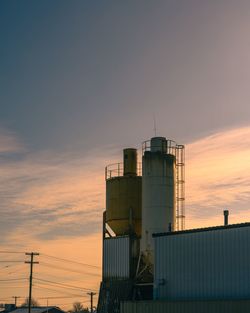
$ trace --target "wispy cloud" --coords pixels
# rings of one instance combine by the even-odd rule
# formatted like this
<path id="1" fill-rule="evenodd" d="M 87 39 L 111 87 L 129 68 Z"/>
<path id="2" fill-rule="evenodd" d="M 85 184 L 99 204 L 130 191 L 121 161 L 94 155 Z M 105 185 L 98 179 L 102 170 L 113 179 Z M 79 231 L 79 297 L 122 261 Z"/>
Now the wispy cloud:
<path id="1" fill-rule="evenodd" d="M 11 133 L 8 141 L 5 131 L 5 142 L 13 142 L 7 150 L 20 157 L 0 158 L 0 167 L 1 227 L 0 231 L 2 241 L 9 242 L 17 238 L 26 238 L 29 242 L 35 239 L 44 241 L 82 236 L 100 232 L 102 212 L 105 206 L 105 193 L 104 170 L 106 163 L 112 163 L 119 158 L 118 151 L 109 146 L 107 150 L 90 151 L 87 155 L 80 151 L 60 153 L 53 151 L 47 151 L 33 152 L 25 150 L 16 137 Z M 231 209 L 233 221 L 244 221 L 250 214 L 250 180 L 249 176 L 250 168 L 250 128 L 246 127 L 225 131 L 209 136 L 187 145 L 186 150 L 186 211 L 188 227 L 211 225 L 222 221 L 222 209 L 227 208 Z"/>
<path id="2" fill-rule="evenodd" d="M 70 152 L 65 152 L 60 154 L 54 151 L 30 152 L 27 151 L 14 158 L 4 158 L 0 159 L 0 169 L 1 173 L 0 180 L 1 214 L 1 239 L 7 242 L 16 237 L 23 238 L 27 236 L 30 240 L 36 238 L 51 240 L 58 238 L 90 234 L 99 231 L 104 203 L 104 196 L 105 192 L 104 187 L 104 172 L 105 160 L 114 158 L 114 151 L 109 146 L 109 150 L 103 150 L 109 153 L 109 157 L 102 155 L 100 151 L 93 151 L 89 154 L 84 153 L 81 158 L 82 152 L 78 151 L 74 153 Z M 15 155 L 24 150 L 20 144 L 20 149 L 15 149 Z"/>
<path id="3" fill-rule="evenodd" d="M 193 225 L 202 224 L 199 226 L 211 224 L 215 221 L 218 223 L 222 221 L 222 210 L 226 208 L 231 209 L 233 222 L 245 221 L 250 215 L 250 127 L 245 127 L 221 132 L 207 137 L 187 145 L 186 153 L 187 157 L 186 164 L 186 185 L 188 225 Z M 241 213 L 241 218 L 238 217 Z"/>

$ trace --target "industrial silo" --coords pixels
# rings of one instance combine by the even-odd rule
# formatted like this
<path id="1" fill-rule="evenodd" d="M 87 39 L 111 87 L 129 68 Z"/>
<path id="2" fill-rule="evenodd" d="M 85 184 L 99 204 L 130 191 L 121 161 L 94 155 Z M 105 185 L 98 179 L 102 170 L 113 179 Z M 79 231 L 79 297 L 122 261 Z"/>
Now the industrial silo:
<path id="1" fill-rule="evenodd" d="M 178 174 L 180 173 L 179 150 L 177 150 L 184 146 L 178 146 L 175 142 L 168 140 L 164 137 L 155 137 L 143 144 L 142 171 L 142 227 L 141 250 L 143 255 L 152 263 L 153 245 L 152 234 L 170 231 L 180 228 L 179 221 L 180 217 L 184 218 L 183 214 L 178 211 L 180 206 L 179 201 L 180 182 Z"/>
<path id="2" fill-rule="evenodd" d="M 106 167 L 106 222 L 115 234 L 117 236 L 127 235 L 134 232 L 137 236 L 141 236 L 141 204 L 142 198 L 141 194 L 142 178 L 138 173 L 137 156 L 137 150 L 132 148 L 123 149 L 123 164 L 119 163 Z"/>
<path id="3" fill-rule="evenodd" d="M 97 313 L 119 312 L 120 301 L 130 300 L 134 289 L 134 279 L 140 251 L 139 242 L 139 238 L 141 235 L 141 214 L 142 192 L 142 181 L 140 165 L 137 161 L 137 150 L 133 148 L 123 149 L 123 162 L 109 165 L 105 168 L 106 190 L 106 210 L 103 215 L 103 249 L 102 278 L 97 309 Z"/>
<path id="4" fill-rule="evenodd" d="M 138 239 L 141 235 L 141 214 L 142 192 L 142 180 L 140 166 L 137 161 L 137 150 L 133 148 L 123 149 L 123 162 L 114 164 L 107 166 L 105 170 L 106 182 L 106 210 L 103 217 L 103 280 L 107 281 L 115 279 L 129 279 L 134 276 L 137 261 L 140 249 Z"/>
<path id="5" fill-rule="evenodd" d="M 148 300 L 153 298 L 153 248 L 152 233 L 167 232 L 171 224 L 171 230 L 178 230 L 183 228 L 184 212 L 184 147 L 162 137 L 156 137 L 143 144 L 142 173 L 140 164 L 137 160 L 137 150 L 132 148 L 123 150 L 123 162 L 107 166 L 105 171 L 106 185 L 106 210 L 103 215 L 103 247 L 102 278 L 97 309 L 97 313 L 117 313 L 120 309 L 120 302 L 135 299 Z"/>

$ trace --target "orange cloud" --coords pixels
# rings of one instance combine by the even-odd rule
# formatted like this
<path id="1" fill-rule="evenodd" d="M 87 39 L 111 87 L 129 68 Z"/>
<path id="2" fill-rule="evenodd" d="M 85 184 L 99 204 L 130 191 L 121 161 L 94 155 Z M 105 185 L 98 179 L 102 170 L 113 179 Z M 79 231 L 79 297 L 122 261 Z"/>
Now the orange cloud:
<path id="1" fill-rule="evenodd" d="M 226 208 L 231 210 L 234 216 L 239 217 L 230 220 L 236 222 L 245 221 L 250 211 L 248 204 L 250 199 L 250 180 L 249 176 L 250 164 L 250 128 L 246 127 L 222 132 L 207 137 L 187 145 L 186 150 L 187 159 L 186 160 L 186 190 L 187 224 L 190 228 L 198 223 L 201 225 L 212 225 L 216 220 L 216 223 L 223 223 L 222 210 Z M 239 214 L 243 215 L 240 218 Z"/>

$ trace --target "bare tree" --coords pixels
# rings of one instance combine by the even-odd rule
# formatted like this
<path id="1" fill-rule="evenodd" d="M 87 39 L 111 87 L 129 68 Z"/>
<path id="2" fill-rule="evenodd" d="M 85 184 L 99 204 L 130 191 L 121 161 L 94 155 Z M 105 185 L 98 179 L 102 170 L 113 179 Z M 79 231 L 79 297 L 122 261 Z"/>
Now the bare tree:
<path id="1" fill-rule="evenodd" d="M 38 300 L 37 302 L 33 297 L 31 300 L 31 307 L 34 307 L 39 306 Z M 29 303 L 29 298 L 27 297 L 24 302 L 21 306 L 24 307 L 28 307 Z"/>
<path id="2" fill-rule="evenodd" d="M 68 311 L 71 313 L 88 313 L 90 312 L 88 308 L 84 308 L 82 304 L 80 303 L 82 302 L 75 302 L 74 304 L 73 302 L 73 306 L 72 310 Z"/>
<path id="3" fill-rule="evenodd" d="M 73 303 L 73 313 L 78 313 L 82 312 L 83 308 L 83 306 L 80 302 L 77 302 Z"/>

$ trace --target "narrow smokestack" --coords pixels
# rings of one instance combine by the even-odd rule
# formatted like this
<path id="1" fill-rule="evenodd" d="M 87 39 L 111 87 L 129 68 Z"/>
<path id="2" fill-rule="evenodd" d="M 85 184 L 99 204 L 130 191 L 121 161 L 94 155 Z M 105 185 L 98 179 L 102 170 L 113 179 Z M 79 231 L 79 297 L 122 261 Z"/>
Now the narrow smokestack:
<path id="1" fill-rule="evenodd" d="M 223 211 L 224 215 L 224 226 L 227 226 L 228 225 L 228 221 L 229 211 L 227 210 L 225 210 Z"/>
<path id="2" fill-rule="evenodd" d="M 137 150 L 133 148 L 128 148 L 123 150 L 123 155 L 124 171 L 123 175 L 126 176 L 137 176 Z"/>
<path id="3" fill-rule="evenodd" d="M 172 223 L 169 223 L 168 226 L 168 231 L 171 232 L 172 232 Z"/>

